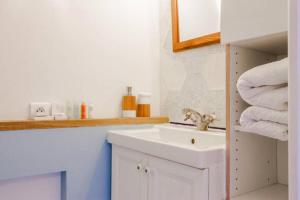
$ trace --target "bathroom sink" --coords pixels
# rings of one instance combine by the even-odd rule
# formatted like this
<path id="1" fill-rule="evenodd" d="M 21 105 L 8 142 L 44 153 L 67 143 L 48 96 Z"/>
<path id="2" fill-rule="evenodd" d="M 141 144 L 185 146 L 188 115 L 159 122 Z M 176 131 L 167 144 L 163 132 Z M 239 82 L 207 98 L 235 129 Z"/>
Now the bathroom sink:
<path id="1" fill-rule="evenodd" d="M 212 165 L 226 162 L 225 161 L 225 135 L 224 131 L 211 129 L 208 131 L 199 131 L 194 128 L 186 128 L 181 126 L 162 125 L 151 128 L 145 129 L 119 130 L 115 130 L 109 131 L 108 137 L 108 141 L 113 144 L 131 149 L 151 155 L 173 161 L 197 168 L 207 168 Z"/>

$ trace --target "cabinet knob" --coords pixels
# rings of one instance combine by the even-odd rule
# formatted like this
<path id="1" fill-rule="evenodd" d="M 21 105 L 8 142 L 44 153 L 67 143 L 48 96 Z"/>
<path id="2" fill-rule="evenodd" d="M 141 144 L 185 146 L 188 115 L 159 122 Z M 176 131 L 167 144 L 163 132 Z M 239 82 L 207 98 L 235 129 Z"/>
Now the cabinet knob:
<path id="1" fill-rule="evenodd" d="M 150 170 L 147 166 L 144 170 L 144 171 L 146 174 L 150 173 Z"/>
<path id="2" fill-rule="evenodd" d="M 137 166 L 137 170 L 141 170 L 142 167 L 141 164 L 138 164 Z"/>

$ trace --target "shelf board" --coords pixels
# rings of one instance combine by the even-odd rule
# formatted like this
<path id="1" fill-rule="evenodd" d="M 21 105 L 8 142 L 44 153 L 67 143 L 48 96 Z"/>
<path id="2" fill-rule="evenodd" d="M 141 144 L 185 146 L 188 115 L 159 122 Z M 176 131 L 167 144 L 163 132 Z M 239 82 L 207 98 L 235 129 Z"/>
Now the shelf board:
<path id="1" fill-rule="evenodd" d="M 232 44 L 237 46 L 256 50 L 268 53 L 279 55 L 287 55 L 288 51 L 288 33 L 286 32 L 282 32 L 280 33 L 279 33 L 263 36 L 262 37 L 239 41 L 232 43 Z"/>
<path id="2" fill-rule="evenodd" d="M 40 129 L 61 128 L 81 127 L 98 126 L 121 125 L 125 125 L 146 124 L 155 124 L 168 123 L 169 121 L 168 117 L 153 117 L 147 118 L 139 117 L 137 118 L 116 118 L 98 119 L 76 120 L 59 120 L 35 121 L 31 120 L 15 121 L 0 121 L 0 131 L 18 130 L 35 129 Z"/>
<path id="3" fill-rule="evenodd" d="M 270 186 L 269 186 L 249 193 L 232 198 L 230 199 L 233 200 L 288 200 L 288 186 L 280 184 L 275 184 Z"/>
<path id="4" fill-rule="evenodd" d="M 282 141 L 288 141 L 288 135 L 267 135 L 266 133 L 266 135 L 258 133 L 254 133 L 246 129 L 240 125 L 236 125 L 234 128 L 234 130 L 242 134 L 247 133 L 261 136 L 266 137 L 268 138 L 277 140 Z"/>

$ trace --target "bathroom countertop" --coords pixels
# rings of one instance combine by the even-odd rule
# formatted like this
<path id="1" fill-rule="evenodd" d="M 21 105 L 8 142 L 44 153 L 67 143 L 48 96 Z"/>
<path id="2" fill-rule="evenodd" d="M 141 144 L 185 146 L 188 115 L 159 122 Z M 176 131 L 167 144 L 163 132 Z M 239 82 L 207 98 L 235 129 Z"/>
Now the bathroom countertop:
<path id="1" fill-rule="evenodd" d="M 168 117 L 152 117 L 148 118 L 140 117 L 138 118 L 108 118 L 98 119 L 76 120 L 59 120 L 53 121 L 55 120 L 39 121 L 30 120 L 8 121 L 0 121 L 0 131 L 18 130 L 35 129 L 41 129 L 60 128 L 83 127 L 101 126 L 118 125 L 123 125 L 146 124 L 155 124 L 168 123 L 169 121 Z"/>

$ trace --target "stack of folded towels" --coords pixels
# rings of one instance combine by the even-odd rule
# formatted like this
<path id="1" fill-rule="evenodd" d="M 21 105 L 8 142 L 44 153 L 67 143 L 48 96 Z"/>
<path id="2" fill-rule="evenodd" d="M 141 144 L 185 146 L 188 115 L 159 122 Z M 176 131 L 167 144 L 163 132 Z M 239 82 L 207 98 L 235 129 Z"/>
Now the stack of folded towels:
<path id="1" fill-rule="evenodd" d="M 251 105 L 241 114 L 240 123 L 242 130 L 246 132 L 250 132 L 284 141 L 288 141 L 288 59 L 286 58 L 281 60 L 252 68 L 241 75 L 237 83 L 237 88 L 242 99 Z"/>

